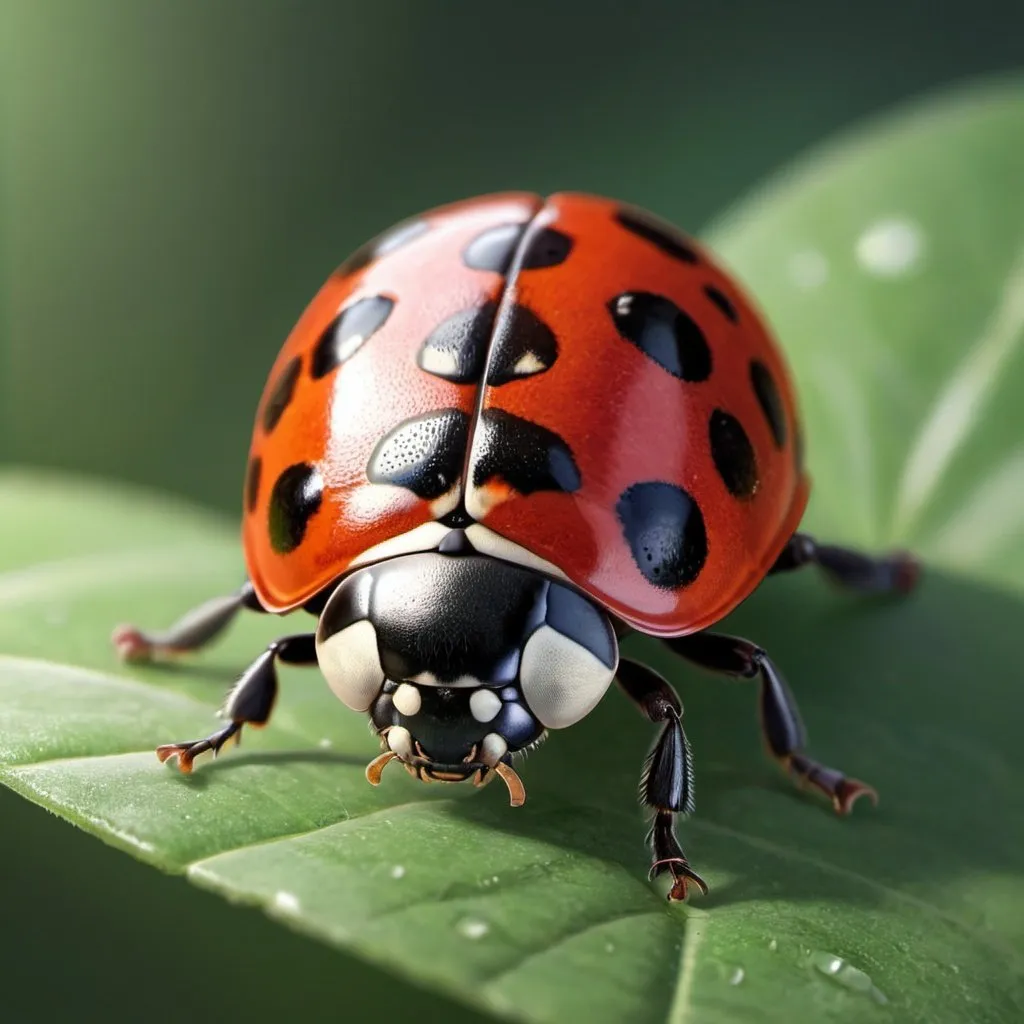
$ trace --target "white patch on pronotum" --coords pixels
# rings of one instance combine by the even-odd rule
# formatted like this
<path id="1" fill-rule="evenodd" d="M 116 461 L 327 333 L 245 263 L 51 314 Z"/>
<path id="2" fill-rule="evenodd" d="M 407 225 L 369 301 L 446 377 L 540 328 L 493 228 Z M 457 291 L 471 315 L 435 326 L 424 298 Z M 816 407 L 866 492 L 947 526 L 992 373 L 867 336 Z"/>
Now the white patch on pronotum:
<path id="1" fill-rule="evenodd" d="M 421 686 L 456 688 L 477 688 L 481 686 L 480 680 L 473 676 L 466 674 L 462 675 L 451 681 L 438 679 L 436 675 L 427 669 L 415 675 L 410 677 L 411 681 Z"/>
<path id="2" fill-rule="evenodd" d="M 380 691 L 384 680 L 384 673 L 380 663 L 375 629 L 368 620 L 361 620 L 322 640 L 317 635 L 316 650 L 320 668 L 331 689 L 344 704 L 354 711 L 366 712 Z"/>
<path id="3" fill-rule="evenodd" d="M 563 579 L 567 579 L 565 573 L 555 565 L 478 523 L 474 523 L 465 529 L 466 536 L 474 548 L 481 553 L 509 562 L 527 567 Z"/>
<path id="4" fill-rule="evenodd" d="M 614 676 L 615 666 L 609 668 L 589 651 L 549 626 L 543 625 L 533 633 L 523 650 L 520 676 L 523 694 L 527 704 L 538 720 L 547 728 L 563 728 L 573 725 L 587 715 L 599 702 L 607 690 Z"/>
<path id="5" fill-rule="evenodd" d="M 403 534 L 370 547 L 352 561 L 351 567 L 362 566 L 394 557 L 398 555 L 436 549 L 451 529 L 438 522 L 427 522 Z M 388 487 L 390 485 L 378 484 L 366 489 L 371 491 Z M 411 493 L 402 487 L 394 490 L 402 491 L 407 495 Z"/>
<path id="6" fill-rule="evenodd" d="M 403 715 L 409 717 L 415 716 L 419 712 L 421 705 L 421 695 L 416 687 L 407 683 L 402 683 L 395 691 L 392 696 L 392 701 L 396 709 Z"/>
<path id="7" fill-rule="evenodd" d="M 490 722 L 496 717 L 501 708 L 502 701 L 494 691 L 489 689 L 478 689 L 469 698 L 470 709 L 475 720 L 481 723 Z"/>

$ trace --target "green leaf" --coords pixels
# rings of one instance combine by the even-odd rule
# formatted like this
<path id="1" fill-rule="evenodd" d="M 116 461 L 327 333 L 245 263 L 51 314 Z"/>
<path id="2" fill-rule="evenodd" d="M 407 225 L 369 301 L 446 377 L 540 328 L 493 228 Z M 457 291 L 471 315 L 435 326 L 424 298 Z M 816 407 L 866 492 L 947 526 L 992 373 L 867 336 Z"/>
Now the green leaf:
<path id="1" fill-rule="evenodd" d="M 670 676 L 683 693 L 697 765 L 698 814 L 683 826 L 685 848 L 712 888 L 685 908 L 666 904 L 663 887 L 649 885 L 635 782 L 653 731 L 615 692 L 585 722 L 551 739 L 521 768 L 530 799 L 514 811 L 499 788 L 423 787 L 397 771 L 371 789 L 362 768 L 378 749 L 362 718 L 343 709 L 315 672 L 284 669 L 281 700 L 269 729 L 247 733 L 243 747 L 183 778 L 154 759 L 155 744 L 203 734 L 224 689 L 283 624 L 251 616 L 203 656 L 168 667 L 126 668 L 115 662 L 108 634 L 120 620 L 159 627 L 199 600 L 235 586 L 243 573 L 235 529 L 179 505 L 77 481 L 7 474 L 0 483 L 0 780 L 142 860 L 238 899 L 257 902 L 285 923 L 505 1019 L 658 1022 L 804 1021 L 1011 1022 L 1024 1015 L 1024 776 L 1017 733 L 1024 709 L 1016 634 L 1024 609 L 1024 479 L 1021 339 L 1024 334 L 1024 202 L 1024 91 L 1013 84 L 906 114 L 817 155 L 722 223 L 710 239 L 762 303 L 790 355 L 800 386 L 815 486 L 807 525 L 824 538 L 868 545 L 910 544 L 928 558 L 923 587 L 908 601 L 867 601 L 834 592 L 812 573 L 772 580 L 725 624 L 769 648 L 800 699 L 816 755 L 877 785 L 883 801 L 840 821 L 820 800 L 795 792 L 761 753 L 752 687 L 696 674 L 638 637 L 625 646 Z"/>

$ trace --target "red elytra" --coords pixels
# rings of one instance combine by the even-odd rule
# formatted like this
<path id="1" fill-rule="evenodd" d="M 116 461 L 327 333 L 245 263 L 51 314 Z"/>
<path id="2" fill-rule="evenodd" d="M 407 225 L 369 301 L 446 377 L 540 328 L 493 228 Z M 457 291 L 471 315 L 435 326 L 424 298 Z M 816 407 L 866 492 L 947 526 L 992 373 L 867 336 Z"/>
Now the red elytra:
<path id="1" fill-rule="evenodd" d="M 800 464 L 798 412 L 786 362 L 755 305 L 702 246 L 649 214 L 603 198 L 569 192 L 547 198 L 510 192 L 442 206 L 377 238 L 338 269 L 315 296 L 289 336 L 268 377 L 252 438 L 243 535 L 248 573 L 262 606 L 281 613 L 304 604 L 353 566 L 390 553 L 385 544 L 437 520 L 461 526 L 477 522 L 548 563 L 620 619 L 644 633 L 673 637 L 695 632 L 721 619 L 753 591 L 796 530 L 808 499 L 808 481 Z M 633 516 L 622 500 L 635 486 L 661 483 L 685 495 L 696 535 L 688 552 L 673 551 L 671 508 L 661 530 L 646 498 L 641 536 L 628 536 Z M 435 547 L 437 535 L 427 527 L 402 550 Z M 496 376 L 495 338 L 517 360 Z M 525 473 L 506 470 L 509 460 L 549 463 Z M 439 332 L 442 344 L 426 357 L 423 346 Z M 495 384 L 484 383 L 488 353 Z M 422 479 L 439 467 L 435 484 Z"/>

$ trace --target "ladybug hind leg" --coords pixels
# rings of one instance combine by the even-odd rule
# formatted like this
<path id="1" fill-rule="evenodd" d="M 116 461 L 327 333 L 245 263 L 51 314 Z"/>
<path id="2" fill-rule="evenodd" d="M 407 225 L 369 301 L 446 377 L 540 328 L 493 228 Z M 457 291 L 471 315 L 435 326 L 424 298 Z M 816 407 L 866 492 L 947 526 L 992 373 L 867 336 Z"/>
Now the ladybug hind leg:
<path id="1" fill-rule="evenodd" d="M 211 749 L 215 756 L 228 741 L 235 737 L 239 743 L 242 729 L 246 724 L 261 728 L 269 720 L 278 692 L 276 661 L 298 665 L 316 665 L 315 633 L 303 633 L 282 638 L 273 642 L 248 668 L 228 695 L 222 710 L 223 716 L 229 723 L 204 739 L 167 744 L 157 748 L 157 755 L 162 763 L 175 756 L 179 769 L 186 773 L 191 772 L 195 757 Z"/>
<path id="2" fill-rule="evenodd" d="M 797 781 L 812 785 L 828 797 L 837 813 L 847 814 L 860 796 L 866 795 L 877 803 L 877 793 L 872 787 L 810 758 L 805 752 L 807 737 L 794 696 L 773 662 L 761 648 L 744 639 L 717 633 L 700 632 L 664 641 L 674 652 L 702 668 L 739 679 L 758 680 L 760 684 L 760 715 L 763 735 L 769 751 Z"/>
<path id="3" fill-rule="evenodd" d="M 691 883 L 707 895 L 707 885 L 691 867 L 675 834 L 675 815 L 693 813 L 693 773 L 690 746 L 682 726 L 682 705 L 671 684 L 647 666 L 622 658 L 617 671 L 617 680 L 621 688 L 652 723 L 663 723 L 661 732 L 644 766 L 640 786 L 640 799 L 645 805 L 654 809 L 654 818 L 647 838 L 653 852 L 652 879 L 668 872 L 674 882 L 668 894 L 668 900 L 685 900 Z"/>
<path id="4" fill-rule="evenodd" d="M 231 623 L 242 608 L 261 613 L 266 611 L 259 602 L 251 583 L 247 581 L 236 593 L 210 599 L 187 612 L 167 630 L 147 632 L 130 625 L 119 625 L 113 632 L 112 641 L 119 656 L 126 661 L 147 661 L 157 656 L 171 656 L 200 649 L 215 640 Z"/>
<path id="5" fill-rule="evenodd" d="M 813 537 L 804 533 L 794 533 L 767 575 L 792 571 L 815 563 L 833 583 L 852 591 L 867 594 L 908 593 L 915 587 L 920 573 L 919 562 L 907 552 L 894 552 L 881 557 L 874 557 L 843 547 L 819 544 Z"/>

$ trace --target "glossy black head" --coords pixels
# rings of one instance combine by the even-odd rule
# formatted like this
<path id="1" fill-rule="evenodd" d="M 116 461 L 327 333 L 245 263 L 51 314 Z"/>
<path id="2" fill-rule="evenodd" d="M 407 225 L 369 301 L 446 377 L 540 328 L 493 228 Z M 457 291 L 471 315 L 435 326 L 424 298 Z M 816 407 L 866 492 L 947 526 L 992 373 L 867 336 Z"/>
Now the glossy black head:
<path id="1" fill-rule="evenodd" d="M 486 782 L 495 770 L 507 778 L 510 755 L 538 741 L 547 729 L 570 726 L 592 710 L 609 686 L 617 664 L 617 641 L 607 616 L 579 592 L 532 569 L 479 554 L 458 533 L 439 551 L 404 555 L 358 570 L 343 580 L 324 608 L 316 635 L 320 667 L 336 695 L 351 708 L 367 712 L 387 751 L 367 772 L 375 782 L 387 757 L 396 755 L 414 775 L 425 780 Z"/>

